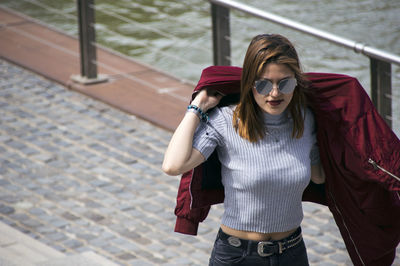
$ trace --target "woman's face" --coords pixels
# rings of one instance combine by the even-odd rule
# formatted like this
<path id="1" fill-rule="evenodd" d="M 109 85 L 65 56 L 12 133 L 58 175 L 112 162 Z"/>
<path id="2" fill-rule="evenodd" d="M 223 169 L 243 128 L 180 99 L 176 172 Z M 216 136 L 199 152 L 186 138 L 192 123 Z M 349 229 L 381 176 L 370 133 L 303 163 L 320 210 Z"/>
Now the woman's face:
<path id="1" fill-rule="evenodd" d="M 281 80 L 288 78 L 295 78 L 294 72 L 284 64 L 270 63 L 265 67 L 264 73 L 261 75 L 260 79 L 266 79 L 272 82 L 273 87 L 269 94 L 263 95 L 258 93 L 254 86 L 252 89 L 255 101 L 262 110 L 267 113 L 273 115 L 278 115 L 285 111 L 287 107 L 292 99 L 294 91 L 290 93 L 286 94 L 281 93 L 278 88 L 278 85 Z"/>

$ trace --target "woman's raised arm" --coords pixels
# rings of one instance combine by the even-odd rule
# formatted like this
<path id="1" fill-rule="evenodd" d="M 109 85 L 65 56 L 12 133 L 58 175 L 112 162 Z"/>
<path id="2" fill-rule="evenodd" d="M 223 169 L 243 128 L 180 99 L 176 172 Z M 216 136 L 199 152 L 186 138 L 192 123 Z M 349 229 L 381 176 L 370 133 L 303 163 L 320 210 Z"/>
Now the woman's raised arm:
<path id="1" fill-rule="evenodd" d="M 194 133 L 200 122 L 200 118 L 193 112 L 187 112 L 175 131 L 172 137 L 164 156 L 164 159 L 162 169 L 167 175 L 178 175 L 192 169 L 202 163 L 205 159 L 201 153 L 192 147 Z M 192 102 L 192 104 L 200 108 L 203 112 L 207 112 L 209 109 L 214 107 L 218 104 L 222 97 L 220 94 L 206 90 L 200 91 Z"/>

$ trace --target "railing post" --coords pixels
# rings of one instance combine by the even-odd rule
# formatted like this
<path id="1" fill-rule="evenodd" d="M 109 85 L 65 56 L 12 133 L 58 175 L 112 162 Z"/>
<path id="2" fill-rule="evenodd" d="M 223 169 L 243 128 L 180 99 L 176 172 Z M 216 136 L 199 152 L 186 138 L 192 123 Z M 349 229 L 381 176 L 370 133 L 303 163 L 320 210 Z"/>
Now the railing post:
<path id="1" fill-rule="evenodd" d="M 231 59 L 230 36 L 230 21 L 229 10 L 228 8 L 211 3 L 212 24 L 213 44 L 213 49 L 214 65 L 231 65 Z"/>
<path id="2" fill-rule="evenodd" d="M 370 58 L 371 92 L 371 97 L 372 101 L 380 114 L 384 119 L 389 126 L 392 127 L 392 101 L 391 97 L 392 93 L 391 84 L 391 64 L 374 58 Z"/>
<path id="3" fill-rule="evenodd" d="M 74 81 L 85 84 L 89 84 L 102 82 L 108 79 L 104 76 L 97 74 L 97 64 L 96 62 L 97 58 L 96 54 L 95 37 L 95 29 L 94 27 L 95 21 L 93 5 L 94 7 L 94 0 L 77 0 L 78 19 L 79 27 L 80 60 L 81 75 L 74 75 L 71 77 Z"/>

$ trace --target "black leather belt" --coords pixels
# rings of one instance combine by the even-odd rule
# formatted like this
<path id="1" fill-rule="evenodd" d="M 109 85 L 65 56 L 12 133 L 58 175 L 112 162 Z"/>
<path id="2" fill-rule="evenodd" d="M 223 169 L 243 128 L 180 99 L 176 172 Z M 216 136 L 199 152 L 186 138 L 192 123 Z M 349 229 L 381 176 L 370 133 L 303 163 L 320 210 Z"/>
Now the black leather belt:
<path id="1" fill-rule="evenodd" d="M 297 245 L 302 241 L 302 237 L 301 228 L 299 227 L 294 233 L 287 237 L 281 240 L 271 241 L 257 241 L 241 239 L 224 233 L 221 228 L 218 233 L 218 237 L 223 241 L 232 246 L 237 247 L 248 250 L 252 252 L 257 252 L 260 256 L 265 257 L 270 256 L 276 254 L 282 254 L 286 250 L 291 248 Z"/>

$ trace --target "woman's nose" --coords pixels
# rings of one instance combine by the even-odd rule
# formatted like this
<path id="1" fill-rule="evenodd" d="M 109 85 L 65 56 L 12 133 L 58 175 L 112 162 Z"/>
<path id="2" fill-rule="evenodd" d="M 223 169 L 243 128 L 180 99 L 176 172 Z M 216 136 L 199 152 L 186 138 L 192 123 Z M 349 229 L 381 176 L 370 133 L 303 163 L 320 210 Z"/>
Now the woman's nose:
<path id="1" fill-rule="evenodd" d="M 272 97 L 276 97 L 280 95 L 279 87 L 278 84 L 273 84 L 272 90 L 271 90 L 270 94 Z"/>

